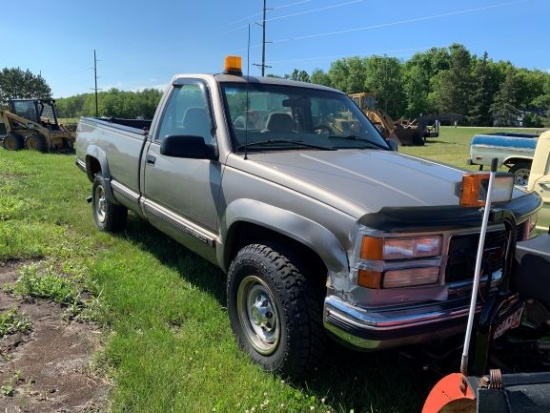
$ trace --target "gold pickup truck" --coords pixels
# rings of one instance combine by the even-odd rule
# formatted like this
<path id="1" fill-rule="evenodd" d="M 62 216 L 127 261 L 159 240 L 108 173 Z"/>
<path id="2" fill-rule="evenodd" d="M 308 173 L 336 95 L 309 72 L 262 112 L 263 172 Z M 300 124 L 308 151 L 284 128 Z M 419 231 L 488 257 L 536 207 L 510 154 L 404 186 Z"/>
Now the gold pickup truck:
<path id="1" fill-rule="evenodd" d="M 543 208 L 539 212 L 537 223 L 537 227 L 543 229 L 548 229 L 550 225 L 550 131 L 547 131 L 539 137 L 532 164 L 531 171 L 528 183 L 528 190 L 534 191 L 540 195 L 544 202 Z"/>

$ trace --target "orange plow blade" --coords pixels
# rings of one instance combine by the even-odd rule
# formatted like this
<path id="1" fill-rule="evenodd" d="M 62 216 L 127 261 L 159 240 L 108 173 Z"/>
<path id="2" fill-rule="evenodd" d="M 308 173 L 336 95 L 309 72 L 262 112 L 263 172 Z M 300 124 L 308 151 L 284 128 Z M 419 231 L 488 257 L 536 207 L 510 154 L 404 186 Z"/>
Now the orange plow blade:
<path id="1" fill-rule="evenodd" d="M 468 383 L 465 376 L 460 373 L 453 373 L 444 377 L 434 386 L 426 400 L 421 413 L 468 413 L 476 411 L 476 406 L 475 395 Z"/>

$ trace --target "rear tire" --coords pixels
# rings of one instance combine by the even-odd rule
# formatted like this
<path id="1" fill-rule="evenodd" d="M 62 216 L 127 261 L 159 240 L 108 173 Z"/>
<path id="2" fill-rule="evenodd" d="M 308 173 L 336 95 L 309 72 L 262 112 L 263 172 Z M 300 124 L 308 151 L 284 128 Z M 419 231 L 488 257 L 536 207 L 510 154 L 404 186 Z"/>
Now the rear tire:
<path id="1" fill-rule="evenodd" d="M 48 150 L 46 138 L 41 134 L 39 133 L 34 133 L 32 134 L 27 136 L 27 137 L 25 141 L 25 145 L 27 149 L 36 151 L 44 153 Z"/>
<path id="2" fill-rule="evenodd" d="M 257 363 L 266 371 L 270 371 L 294 378 L 306 375 L 320 362 L 325 342 L 325 336 L 322 324 L 322 314 L 323 298 L 321 291 L 322 283 L 317 283 L 292 254 L 279 247 L 254 244 L 241 249 L 231 264 L 228 274 L 227 292 L 228 308 L 231 325 L 240 346 Z"/>
<path id="3" fill-rule="evenodd" d="M 105 180 L 100 172 L 95 175 L 92 188 L 92 207 L 94 219 L 97 226 L 101 231 L 112 232 L 121 232 L 126 226 L 128 212 L 126 208 L 120 205 L 114 203 L 108 199 Z"/>
<path id="4" fill-rule="evenodd" d="M 531 162 L 522 162 L 517 164 L 516 164 L 510 168 L 509 172 L 514 175 L 514 184 L 522 186 L 527 186 L 529 178 L 531 166 Z"/>
<path id="5" fill-rule="evenodd" d="M 14 151 L 22 149 L 25 147 L 24 138 L 20 135 L 12 132 L 5 136 L 3 140 L 3 145 L 4 149 L 9 150 L 14 150 Z"/>

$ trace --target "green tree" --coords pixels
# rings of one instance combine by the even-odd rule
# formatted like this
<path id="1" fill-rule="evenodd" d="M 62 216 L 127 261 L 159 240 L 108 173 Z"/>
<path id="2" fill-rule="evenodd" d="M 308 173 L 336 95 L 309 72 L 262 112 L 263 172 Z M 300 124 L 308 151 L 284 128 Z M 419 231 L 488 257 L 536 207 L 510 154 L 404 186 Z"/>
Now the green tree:
<path id="1" fill-rule="evenodd" d="M 102 116 L 111 116 L 125 118 L 132 118 L 141 117 L 145 119 L 152 119 L 162 96 L 162 92 L 156 89 L 144 89 L 143 91 L 133 92 L 123 91 L 113 88 L 105 92 L 99 92 L 98 97 L 99 114 Z M 95 95 L 90 93 L 71 97 L 58 99 L 57 103 L 60 117 L 72 118 L 83 116 L 95 116 Z"/>
<path id="2" fill-rule="evenodd" d="M 407 106 L 405 112 L 406 116 L 411 117 L 416 117 L 422 114 L 434 113 L 434 109 L 429 98 L 431 91 L 431 80 L 435 75 L 441 71 L 449 69 L 450 58 L 446 48 L 432 48 L 426 52 L 417 53 L 408 61 L 403 66 L 403 85 Z"/>
<path id="3" fill-rule="evenodd" d="M 406 116 L 411 117 L 415 117 L 421 114 L 425 114 L 430 112 L 430 109 L 428 97 L 430 90 L 430 80 L 420 65 L 405 65 L 405 68 L 403 78 L 403 89 L 407 105 L 405 109 Z"/>
<path id="4" fill-rule="evenodd" d="M 311 82 L 309 74 L 304 70 L 299 70 L 295 68 L 292 73 L 293 74 L 287 75 L 284 77 L 292 80 L 305 82 L 309 83 Z"/>
<path id="5" fill-rule="evenodd" d="M 0 73 L 0 100 L 23 98 L 51 98 L 51 89 L 41 75 L 35 75 L 28 70 L 24 71 L 19 68 L 4 68 Z"/>
<path id="6" fill-rule="evenodd" d="M 328 74 L 326 73 L 321 69 L 314 69 L 312 72 L 310 80 L 311 80 L 311 83 L 332 87 L 331 80 Z"/>
<path id="7" fill-rule="evenodd" d="M 540 120 L 543 125 L 550 128 L 550 74 L 548 74 L 544 83 L 543 87 L 542 94 L 535 98 L 532 102 L 533 106 L 537 108 L 541 108 L 544 112 Z"/>
<path id="8" fill-rule="evenodd" d="M 366 76 L 364 86 L 365 90 L 374 94 L 377 102 L 376 106 L 380 109 L 384 110 L 392 116 L 401 116 L 406 108 L 405 98 L 405 94 L 403 86 L 403 74 L 401 62 L 396 58 L 392 58 L 385 56 L 373 56 L 365 59 Z"/>
<path id="9" fill-rule="evenodd" d="M 351 57 L 337 60 L 331 64 L 328 74 L 332 86 L 348 94 L 360 92 L 364 91 L 364 85 L 366 77 L 366 73 L 365 60 L 358 57 Z"/>
<path id="10" fill-rule="evenodd" d="M 86 100 L 86 94 L 81 94 L 70 97 L 57 99 L 58 116 L 62 118 L 76 118 L 85 115 L 84 107 Z"/>
<path id="11" fill-rule="evenodd" d="M 490 111 L 495 89 L 489 65 L 489 61 L 487 52 L 485 52 L 482 59 L 477 59 L 473 61 L 471 98 L 469 104 L 469 111 L 468 121 L 471 125 L 482 126 L 491 126 L 491 115 Z"/>
<path id="12" fill-rule="evenodd" d="M 491 109 L 495 125 L 502 126 L 517 126 L 520 113 L 517 107 L 517 93 L 518 87 L 514 69 L 509 70 L 509 71 L 495 96 Z"/>
<path id="13" fill-rule="evenodd" d="M 521 68 L 522 69 L 516 69 L 515 77 L 517 86 L 517 102 L 519 107 L 524 108 L 528 108 L 533 106 L 533 100 L 544 93 L 544 88 L 546 80 L 550 75 L 539 70 L 529 70 Z"/>
<path id="14" fill-rule="evenodd" d="M 432 89 L 431 99 L 439 113 L 457 113 L 463 115 L 468 114 L 470 96 L 472 83 L 471 68 L 471 56 L 468 50 L 463 46 L 459 44 L 454 44 L 449 47 L 449 69 L 440 71 L 431 79 Z"/>

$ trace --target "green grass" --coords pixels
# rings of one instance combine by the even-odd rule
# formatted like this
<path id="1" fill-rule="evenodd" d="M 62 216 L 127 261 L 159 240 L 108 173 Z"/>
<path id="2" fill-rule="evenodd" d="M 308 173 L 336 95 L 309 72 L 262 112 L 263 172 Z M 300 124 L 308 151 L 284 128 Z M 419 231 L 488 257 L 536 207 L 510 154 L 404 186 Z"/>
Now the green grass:
<path id="1" fill-rule="evenodd" d="M 395 352 L 366 354 L 354 352 L 334 344 L 327 353 L 326 359 L 315 375 L 305 382 L 292 383 L 262 372 L 238 349 L 230 328 L 225 305 L 224 276 L 221 271 L 168 238 L 131 214 L 126 231 L 116 236 L 98 232 L 93 223 L 91 208 L 85 201 L 91 190 L 91 182 L 74 166 L 74 155 L 40 154 L 28 151 L 12 152 L 0 150 L 0 262 L 18 261 L 26 265 L 22 271 L 22 293 L 50 297 L 68 306 L 87 297 L 94 300 L 96 316 L 104 325 L 104 347 L 99 361 L 117 385 L 111 396 L 113 411 L 120 412 L 352 412 L 410 412 L 419 410 L 435 378 Z M 444 127 L 440 137 L 430 139 L 425 147 L 400 148 L 402 152 L 431 158 L 466 167 L 469 141 L 476 130 Z"/>
<path id="2" fill-rule="evenodd" d="M 5 336 L 19 332 L 20 333 L 25 333 L 31 331 L 31 326 L 29 320 L 25 316 L 18 314 L 16 307 L 4 311 L 0 311 L 0 340 Z"/>

